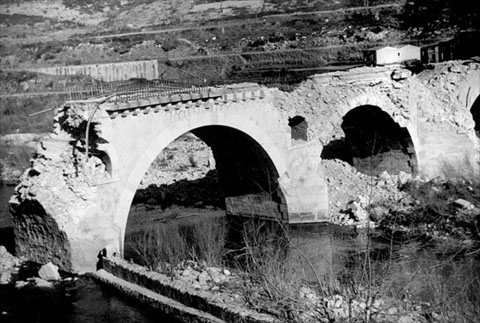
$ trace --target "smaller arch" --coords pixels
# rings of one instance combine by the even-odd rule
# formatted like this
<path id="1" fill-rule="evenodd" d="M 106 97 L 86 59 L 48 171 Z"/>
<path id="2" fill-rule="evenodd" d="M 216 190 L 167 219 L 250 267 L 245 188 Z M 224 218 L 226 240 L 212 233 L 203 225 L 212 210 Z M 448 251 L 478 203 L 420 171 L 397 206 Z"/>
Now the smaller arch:
<path id="1" fill-rule="evenodd" d="M 478 95 L 478 96 L 474 102 L 470 110 L 474 123 L 474 130 L 476 134 L 476 135 L 480 140 L 480 95 Z"/>
<path id="2" fill-rule="evenodd" d="M 418 172 L 417 160 L 412 140 L 408 131 L 405 127 L 401 127 L 389 114 L 377 106 L 371 105 L 361 105 L 351 110 L 344 115 L 341 127 L 345 134 L 344 138 L 333 141 L 327 145 L 322 153 L 322 158 L 327 159 L 340 159 L 352 165 L 360 172 L 370 175 L 377 175 L 386 170 L 389 174 L 397 174 L 401 171 L 414 174 Z"/>
<path id="3" fill-rule="evenodd" d="M 102 162 L 105 166 L 105 170 L 109 176 L 110 180 L 117 180 L 119 171 L 118 172 L 119 160 L 116 150 L 110 143 L 98 143 L 96 150 L 92 153 L 96 155 L 100 158 Z"/>

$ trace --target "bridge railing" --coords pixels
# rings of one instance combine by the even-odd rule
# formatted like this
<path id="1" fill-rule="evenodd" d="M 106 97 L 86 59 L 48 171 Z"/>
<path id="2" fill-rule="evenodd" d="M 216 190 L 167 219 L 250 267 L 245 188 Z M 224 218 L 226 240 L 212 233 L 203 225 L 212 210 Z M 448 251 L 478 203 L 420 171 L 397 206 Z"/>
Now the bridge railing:
<path id="1" fill-rule="evenodd" d="M 205 80 L 200 78 L 188 77 L 189 78 L 167 79 L 158 79 L 154 80 L 136 79 L 126 81 L 108 82 L 96 82 L 88 86 L 75 86 L 67 89 L 67 99 L 73 101 L 102 96 L 113 95 L 111 99 L 117 102 L 137 100 L 183 93 L 187 93 L 198 92 L 206 89 L 207 87 Z"/>

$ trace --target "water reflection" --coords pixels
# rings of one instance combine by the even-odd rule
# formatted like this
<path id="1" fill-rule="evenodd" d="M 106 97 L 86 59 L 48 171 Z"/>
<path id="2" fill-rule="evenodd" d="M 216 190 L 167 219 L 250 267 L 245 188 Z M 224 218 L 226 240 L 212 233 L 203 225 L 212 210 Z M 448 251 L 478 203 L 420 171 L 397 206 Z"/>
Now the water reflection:
<path id="1" fill-rule="evenodd" d="M 13 286 L 0 286 L 0 321 L 7 323 L 33 322 L 44 323 L 56 322 L 85 323 L 100 322 L 104 323 L 115 322 L 143 322 L 147 323 L 154 322 L 166 322 L 179 323 L 179 321 L 151 309 L 145 307 L 140 304 L 132 304 L 130 299 L 123 299 L 116 291 L 97 283 L 92 278 L 82 277 L 73 284 L 63 284 L 52 290 L 26 287 L 18 290 Z"/>
<path id="2" fill-rule="evenodd" d="M 14 191 L 15 186 L 0 185 L 0 244 L 6 247 L 9 252 L 13 252 L 14 246 L 13 234 L 12 221 L 10 216 L 8 202 L 10 198 Z"/>

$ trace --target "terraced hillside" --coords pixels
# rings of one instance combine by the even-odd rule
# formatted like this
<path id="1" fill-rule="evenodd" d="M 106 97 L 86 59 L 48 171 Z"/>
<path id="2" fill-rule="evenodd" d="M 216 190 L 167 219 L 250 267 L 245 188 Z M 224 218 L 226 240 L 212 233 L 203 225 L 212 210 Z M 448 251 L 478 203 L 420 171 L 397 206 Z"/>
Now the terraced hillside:
<path id="1" fill-rule="evenodd" d="M 368 48 L 403 43 L 423 44 L 452 38 L 459 30 L 480 27 L 480 2 L 467 1 L 419 0 L 407 2 L 403 0 L 254 0 L 226 1 L 210 0 L 162 1 L 140 0 L 82 0 L 24 1 L 0 0 L 0 70 L 30 70 L 41 67 L 119 62 L 156 59 L 166 77 L 172 69 L 208 79 L 213 83 L 251 80 L 261 82 L 266 79 L 277 78 L 298 82 L 307 73 L 315 73 L 334 64 L 363 64 L 363 51 Z M 60 81 L 53 80 L 52 88 L 57 88 Z M 35 77 L 35 83 L 44 76 Z M 29 86 L 29 91 L 39 86 Z"/>

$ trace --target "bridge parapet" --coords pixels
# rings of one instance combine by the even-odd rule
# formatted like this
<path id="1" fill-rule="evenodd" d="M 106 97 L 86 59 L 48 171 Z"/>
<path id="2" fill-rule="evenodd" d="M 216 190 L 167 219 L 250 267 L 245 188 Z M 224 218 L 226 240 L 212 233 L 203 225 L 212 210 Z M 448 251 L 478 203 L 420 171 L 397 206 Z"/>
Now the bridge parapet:
<path id="1" fill-rule="evenodd" d="M 377 82 L 381 80 L 390 80 L 392 72 L 400 66 L 390 66 L 386 67 L 378 67 L 374 68 L 368 67 L 360 67 L 345 71 L 340 71 L 328 73 L 319 74 L 312 76 L 312 77 L 318 85 L 326 85 L 332 83 L 332 82 L 345 84 L 348 83 L 368 83 L 373 81 Z"/>
<path id="2" fill-rule="evenodd" d="M 113 118 L 119 114 L 130 113 L 127 111 L 134 109 L 147 109 L 147 113 L 152 109 L 155 113 L 161 110 L 170 110 L 172 107 L 178 109 L 183 106 L 187 108 L 203 106 L 207 108 L 212 103 L 217 104 L 250 100 L 260 99 L 265 97 L 265 93 L 263 89 L 257 86 L 255 87 L 250 86 L 248 87 L 238 87 L 234 88 L 228 87 L 220 87 L 210 88 L 198 91 L 193 91 L 189 93 L 182 93 L 149 98 L 148 99 L 132 100 L 124 102 L 107 102 L 102 104 L 102 108 L 112 115 Z"/>

